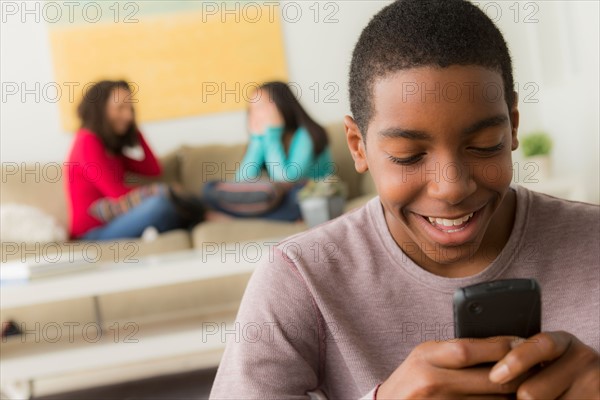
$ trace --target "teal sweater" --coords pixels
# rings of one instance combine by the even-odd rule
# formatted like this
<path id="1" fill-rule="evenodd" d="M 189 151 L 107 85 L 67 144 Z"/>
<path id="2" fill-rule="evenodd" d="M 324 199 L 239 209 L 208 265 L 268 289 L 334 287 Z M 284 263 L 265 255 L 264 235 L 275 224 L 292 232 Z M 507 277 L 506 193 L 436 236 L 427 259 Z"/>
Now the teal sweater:
<path id="1" fill-rule="evenodd" d="M 313 141 L 307 130 L 303 127 L 298 128 L 291 140 L 287 155 L 282 142 L 283 127 L 272 127 L 267 128 L 263 135 L 251 134 L 246 153 L 236 174 L 237 181 L 255 181 L 261 176 L 262 168 L 266 168 L 269 176 L 273 181 L 280 181 L 292 182 L 304 179 L 319 179 L 334 173 L 334 166 L 328 146 L 317 156 L 315 156 Z"/>

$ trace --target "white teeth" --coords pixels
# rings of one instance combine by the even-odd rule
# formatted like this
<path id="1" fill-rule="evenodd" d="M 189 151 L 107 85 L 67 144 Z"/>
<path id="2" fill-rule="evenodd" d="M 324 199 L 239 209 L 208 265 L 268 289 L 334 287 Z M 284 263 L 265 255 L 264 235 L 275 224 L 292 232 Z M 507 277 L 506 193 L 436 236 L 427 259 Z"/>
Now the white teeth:
<path id="1" fill-rule="evenodd" d="M 462 225 L 462 224 L 470 219 L 473 215 L 473 213 L 469 213 L 471 214 L 466 215 L 463 217 L 456 219 L 453 220 L 441 218 L 427 217 L 430 222 L 430 223 L 440 225 L 446 226 L 446 227 Z"/>

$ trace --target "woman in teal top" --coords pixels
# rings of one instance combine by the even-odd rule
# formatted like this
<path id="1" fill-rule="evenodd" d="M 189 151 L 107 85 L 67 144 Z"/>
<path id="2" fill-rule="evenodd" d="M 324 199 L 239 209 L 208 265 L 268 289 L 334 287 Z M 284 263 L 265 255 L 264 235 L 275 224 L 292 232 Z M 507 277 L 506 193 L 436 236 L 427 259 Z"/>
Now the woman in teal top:
<path id="1" fill-rule="evenodd" d="M 292 221 L 300 219 L 300 212 L 296 196 L 297 193 L 309 179 L 322 179 L 334 173 L 334 167 L 325 130 L 311 118 L 301 105 L 287 84 L 280 82 L 270 82 L 259 86 L 248 106 L 248 128 L 250 135 L 249 141 L 245 155 L 236 174 L 236 182 L 249 183 L 263 181 L 268 177 L 269 182 L 277 182 L 279 188 L 283 187 L 287 191 L 279 205 L 275 208 L 255 217 Z M 210 207 L 228 214 L 241 217 L 246 216 L 221 208 L 213 190 L 217 183 L 213 182 L 205 185 L 204 198 Z"/>
<path id="2" fill-rule="evenodd" d="M 315 155 L 313 140 L 308 130 L 303 126 L 298 127 L 289 137 L 289 147 L 286 152 L 284 140 L 285 126 L 267 126 L 262 133 L 251 133 L 247 150 L 236 176 L 239 181 L 255 181 L 265 169 L 271 180 L 278 182 L 293 182 L 303 179 L 319 179 L 325 177 L 333 172 L 333 165 L 329 148 L 325 147 L 319 154 Z"/>
<path id="3" fill-rule="evenodd" d="M 294 182 L 304 179 L 319 179 L 331 174 L 333 170 L 333 164 L 328 146 L 328 140 L 325 130 L 312 119 L 303 108 L 287 84 L 280 82 L 271 82 L 263 85 L 256 91 L 253 100 L 249 103 L 248 114 L 248 125 L 250 136 L 248 147 L 237 174 L 238 181 L 255 181 L 265 169 L 270 179 L 277 182 Z"/>

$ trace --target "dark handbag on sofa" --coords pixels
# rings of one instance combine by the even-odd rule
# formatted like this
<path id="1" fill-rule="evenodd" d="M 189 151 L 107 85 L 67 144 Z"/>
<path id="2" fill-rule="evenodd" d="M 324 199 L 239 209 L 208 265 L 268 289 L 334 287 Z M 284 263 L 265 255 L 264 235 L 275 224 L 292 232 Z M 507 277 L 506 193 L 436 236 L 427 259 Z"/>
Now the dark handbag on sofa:
<path id="1" fill-rule="evenodd" d="M 276 208 L 280 203 L 292 184 L 284 182 L 261 181 L 248 183 L 244 182 L 231 182 L 211 181 L 206 184 L 203 191 L 203 197 L 206 204 L 216 209 L 233 215 L 242 216 L 259 216 Z"/>

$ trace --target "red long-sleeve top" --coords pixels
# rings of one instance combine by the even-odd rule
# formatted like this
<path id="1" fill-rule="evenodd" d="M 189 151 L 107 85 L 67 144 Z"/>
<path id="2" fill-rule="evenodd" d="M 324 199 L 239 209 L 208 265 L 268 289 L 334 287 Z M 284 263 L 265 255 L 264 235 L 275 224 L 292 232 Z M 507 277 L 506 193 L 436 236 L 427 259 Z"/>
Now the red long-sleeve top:
<path id="1" fill-rule="evenodd" d="M 66 175 L 66 189 L 69 202 L 70 230 L 70 238 L 79 238 L 89 230 L 102 225 L 104 223 L 89 214 L 88 209 L 93 202 L 103 197 L 116 198 L 129 192 L 133 188 L 125 185 L 125 173 L 129 171 L 148 176 L 156 176 L 161 174 L 160 164 L 143 138 L 142 134 L 138 132 L 139 141 L 144 153 L 144 158 L 140 160 L 135 160 L 124 155 L 112 155 L 105 148 L 100 138 L 90 131 L 82 128 L 78 131 L 64 167 Z"/>

